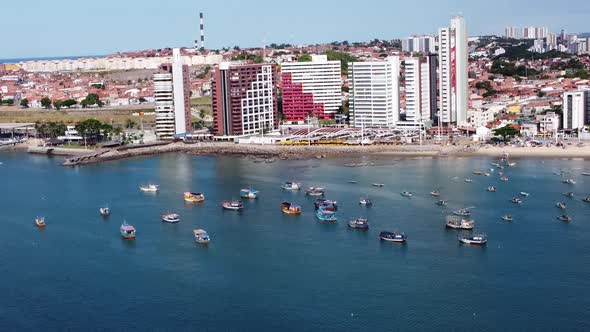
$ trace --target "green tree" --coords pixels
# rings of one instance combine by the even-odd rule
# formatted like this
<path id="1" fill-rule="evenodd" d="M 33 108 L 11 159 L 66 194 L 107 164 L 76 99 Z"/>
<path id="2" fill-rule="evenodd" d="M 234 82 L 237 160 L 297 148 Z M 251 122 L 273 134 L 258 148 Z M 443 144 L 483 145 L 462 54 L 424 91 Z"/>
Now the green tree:
<path id="1" fill-rule="evenodd" d="M 20 106 L 22 106 L 24 108 L 28 108 L 29 106 L 29 102 L 27 98 L 25 98 L 20 101 Z"/>
<path id="2" fill-rule="evenodd" d="M 304 54 L 302 55 L 298 58 L 298 62 L 311 62 L 312 60 L 312 56 L 309 54 Z"/>
<path id="3" fill-rule="evenodd" d="M 62 102 L 62 107 L 66 107 L 69 108 L 77 104 L 77 101 L 76 101 L 72 99 L 67 99 Z"/>
<path id="4" fill-rule="evenodd" d="M 48 109 L 51 107 L 51 99 L 47 97 L 45 97 L 41 99 L 41 104 L 43 108 Z"/>
<path id="5" fill-rule="evenodd" d="M 82 107 L 85 108 L 89 106 L 98 105 L 96 106 L 102 107 L 104 104 L 100 99 L 98 95 L 94 93 L 90 93 L 92 94 L 88 94 L 85 99 L 81 102 Z"/>
<path id="6" fill-rule="evenodd" d="M 99 141 L 103 129 L 105 129 L 104 125 L 99 121 L 95 119 L 89 119 L 79 123 L 75 127 L 76 130 L 85 140 L 88 139 L 96 141 Z"/>
<path id="7" fill-rule="evenodd" d="M 506 126 L 493 130 L 494 135 L 501 136 L 503 141 L 505 142 L 509 142 L 514 137 L 519 135 L 519 131 L 513 127 L 509 125 L 506 125 Z"/>
<path id="8" fill-rule="evenodd" d="M 56 110 L 60 110 L 62 108 L 63 102 L 60 100 L 54 100 L 53 102 L 53 106 Z"/>

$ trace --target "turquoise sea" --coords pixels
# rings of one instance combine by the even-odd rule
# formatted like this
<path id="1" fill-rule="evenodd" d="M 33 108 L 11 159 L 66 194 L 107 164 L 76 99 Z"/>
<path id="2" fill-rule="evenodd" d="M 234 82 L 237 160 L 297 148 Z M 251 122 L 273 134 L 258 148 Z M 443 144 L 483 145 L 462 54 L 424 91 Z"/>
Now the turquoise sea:
<path id="1" fill-rule="evenodd" d="M 2 151 L 0 155 L 0 225 L 0 331 L 129 330 L 284 331 L 459 331 L 590 330 L 590 205 L 580 199 L 590 195 L 590 178 L 580 174 L 590 171 L 589 160 L 518 159 L 516 167 L 504 170 L 510 182 L 499 182 L 497 171 L 490 177 L 472 175 L 472 171 L 491 169 L 492 158 L 408 158 L 378 157 L 256 163 L 247 158 L 193 156 L 173 154 L 72 168 L 60 167 L 62 159 Z M 327 198 L 339 201 L 338 223 L 319 223 L 314 216 L 313 198 L 280 189 L 281 182 L 291 180 L 327 189 Z M 488 234 L 487 247 L 471 247 L 458 243 L 459 232 L 444 229 L 444 216 L 461 207 L 472 207 L 477 230 Z M 243 213 L 222 211 L 220 201 L 239 197 L 239 189 L 252 186 L 261 192 L 259 200 L 247 201 Z M 379 242 L 378 235 L 381 230 L 400 230 L 408 235 L 406 245 Z M 284 216 L 278 206 L 284 199 L 304 206 L 301 216 Z M 118 229 L 124 219 L 137 228 L 136 241 L 121 240 Z M 201 205 L 184 204 L 183 191 L 202 191 L 208 199 Z M 213 238 L 209 247 L 194 243 L 192 229 L 205 228 Z M 574 220 L 569 224 L 558 221 L 557 201 L 565 201 Z M 363 216 L 369 219 L 371 227 L 368 231 L 348 229 L 347 221 Z M 178 212 L 183 220 L 177 224 L 163 224 L 158 216 L 166 212 Z M 161 185 L 161 191 L 154 195 L 142 193 L 137 187 L 150 181 Z M 428 193 L 437 188 L 450 206 L 442 209 Z M 531 194 L 520 207 L 509 200 L 523 190 Z M 568 171 L 577 184 L 563 184 L 556 172 Z M 359 196 L 369 195 L 375 203 L 370 209 L 358 205 Z M 107 203 L 113 214 L 107 219 L 101 218 L 97 210 Z M 47 228 L 35 228 L 34 217 L 46 216 Z M 500 216 L 509 213 L 516 218 L 512 224 L 502 221 Z M 373 166 L 344 167 L 350 163 L 366 162 Z M 497 193 L 485 192 L 486 186 L 498 186 Z M 416 193 L 408 199 L 399 194 L 405 190 Z M 562 195 L 571 190 L 577 195 L 573 200 Z M 371 183 L 385 183 L 383 188 L 372 187 Z"/>

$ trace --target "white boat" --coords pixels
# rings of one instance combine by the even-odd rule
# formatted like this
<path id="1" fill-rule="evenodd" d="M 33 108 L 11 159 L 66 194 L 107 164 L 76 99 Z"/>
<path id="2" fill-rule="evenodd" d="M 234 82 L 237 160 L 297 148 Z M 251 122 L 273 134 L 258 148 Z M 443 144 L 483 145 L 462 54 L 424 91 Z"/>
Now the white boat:
<path id="1" fill-rule="evenodd" d="M 464 209 L 460 209 L 453 212 L 456 216 L 469 217 L 471 214 L 471 208 L 462 208 Z"/>
<path id="2" fill-rule="evenodd" d="M 565 210 L 567 208 L 565 203 L 561 202 L 557 202 L 559 203 L 556 203 L 556 207 L 561 208 L 559 209 Z"/>
<path id="3" fill-rule="evenodd" d="M 563 215 L 556 218 L 559 220 L 565 222 L 571 222 L 572 220 L 573 219 L 569 216 L 567 215 Z"/>
<path id="4" fill-rule="evenodd" d="M 286 190 L 290 190 L 294 191 L 299 190 L 301 189 L 301 185 L 300 183 L 292 182 L 284 182 L 281 187 Z"/>
<path id="5" fill-rule="evenodd" d="M 159 185 L 151 184 L 147 184 L 149 185 L 140 186 L 140 190 L 144 192 L 158 192 L 159 190 Z"/>
<path id="6" fill-rule="evenodd" d="M 104 217 L 108 217 L 110 214 L 110 209 L 107 207 L 102 207 L 99 209 L 100 215 Z"/>
<path id="7" fill-rule="evenodd" d="M 513 222 L 513 216 L 511 215 L 504 215 L 502 218 L 502 220 L 511 222 L 512 220 Z"/>
<path id="8" fill-rule="evenodd" d="M 517 164 L 513 162 L 511 163 L 506 164 L 510 167 L 515 167 Z"/>
<path id="9" fill-rule="evenodd" d="M 590 203 L 590 197 L 586 197 L 581 201 L 588 203 Z"/>
<path id="10" fill-rule="evenodd" d="M 384 187 L 385 185 L 386 184 L 378 183 L 373 183 L 372 185 L 376 187 Z"/>
<path id="11" fill-rule="evenodd" d="M 590 176 L 590 173 L 584 172 L 586 173 L 581 173 L 581 175 L 586 176 Z"/>
<path id="12" fill-rule="evenodd" d="M 505 182 L 509 181 L 509 178 L 504 176 L 500 178 L 500 180 Z"/>
<path id="13" fill-rule="evenodd" d="M 476 235 L 469 237 L 460 238 L 459 241 L 465 244 L 476 245 L 484 245 L 487 243 L 487 239 L 485 235 L 481 234 L 477 235 Z"/>
<path id="14" fill-rule="evenodd" d="M 314 197 L 319 197 L 324 195 L 325 193 L 325 189 L 320 187 L 310 187 L 305 191 L 306 195 Z"/>
<path id="15" fill-rule="evenodd" d="M 497 188 L 493 186 L 489 187 L 486 189 L 488 192 L 496 192 L 497 190 Z"/>
<path id="16" fill-rule="evenodd" d="M 455 229 L 470 230 L 474 228 L 475 223 L 473 220 L 469 220 L 461 217 L 455 216 L 447 216 L 446 219 L 446 224 L 445 224 L 447 228 Z"/>
<path id="17" fill-rule="evenodd" d="M 561 181 L 564 183 L 567 184 L 576 184 L 576 181 L 572 179 L 566 179 Z"/>
<path id="18" fill-rule="evenodd" d="M 464 180 L 466 183 L 472 183 L 473 181 L 474 180 L 468 178 Z"/>
<path id="19" fill-rule="evenodd" d="M 384 241 L 391 242 L 402 243 L 406 242 L 407 237 L 404 233 L 396 232 L 392 232 L 384 231 L 380 233 L 380 239 Z"/>
<path id="20" fill-rule="evenodd" d="M 511 202 L 515 204 L 521 204 L 524 202 L 519 198 L 515 197 L 511 199 Z"/>
<path id="21" fill-rule="evenodd" d="M 530 194 L 526 192 L 520 192 L 520 195 L 524 197 L 526 197 L 530 196 Z"/>
<path id="22" fill-rule="evenodd" d="M 401 196 L 409 198 L 413 196 L 413 193 L 406 191 L 404 191 L 400 193 Z"/>
<path id="23" fill-rule="evenodd" d="M 161 217 L 161 218 L 163 222 L 172 223 L 177 223 L 180 221 L 180 217 L 178 214 L 174 213 L 169 213 L 167 214 L 163 214 Z"/>
<path id="24" fill-rule="evenodd" d="M 442 196 L 441 195 L 441 193 L 437 190 L 430 192 L 430 195 L 436 197 Z"/>

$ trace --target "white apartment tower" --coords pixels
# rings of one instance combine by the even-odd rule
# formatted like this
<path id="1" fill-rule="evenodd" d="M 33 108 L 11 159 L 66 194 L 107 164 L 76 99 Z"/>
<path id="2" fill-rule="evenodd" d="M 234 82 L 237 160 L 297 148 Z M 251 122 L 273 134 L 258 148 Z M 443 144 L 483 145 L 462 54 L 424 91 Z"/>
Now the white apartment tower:
<path id="1" fill-rule="evenodd" d="M 173 63 L 162 65 L 161 72 L 154 74 L 154 92 L 156 120 L 156 135 L 160 138 L 172 138 L 174 135 L 188 132 L 191 128 L 190 117 L 190 87 L 188 79 L 188 66 L 183 65 L 179 49 L 173 49 Z"/>
<path id="2" fill-rule="evenodd" d="M 284 79 L 288 78 L 295 84 L 300 84 L 304 93 L 312 94 L 314 103 L 320 103 L 324 105 L 324 113 L 329 114 L 335 114 L 342 105 L 342 86 L 341 61 L 328 61 L 327 55 L 312 55 L 312 62 L 285 62 L 281 64 L 281 73 Z"/>
<path id="3" fill-rule="evenodd" d="M 424 35 L 422 36 L 413 36 L 406 39 L 402 40 L 402 51 L 410 53 L 414 52 L 429 53 L 435 53 L 435 38 L 432 36 L 428 36 Z"/>
<path id="4" fill-rule="evenodd" d="M 405 76 L 406 107 L 405 111 L 406 115 L 406 121 L 423 123 L 432 120 L 433 116 L 436 112 L 436 55 L 431 55 L 423 58 L 415 57 L 405 59 L 405 66 L 404 70 Z"/>
<path id="5" fill-rule="evenodd" d="M 450 27 L 439 29 L 439 79 L 440 111 L 439 115 L 441 123 L 455 123 L 459 125 L 466 122 L 467 118 L 468 96 L 467 79 L 468 81 L 468 46 L 467 41 L 468 35 L 464 17 L 459 16 L 452 18 Z"/>
<path id="6" fill-rule="evenodd" d="M 399 56 L 391 56 L 384 61 L 376 62 L 355 62 L 351 64 L 349 76 L 350 109 L 353 127 L 373 127 L 390 128 L 394 127 L 399 120 L 399 102 L 400 60 Z"/>
<path id="7" fill-rule="evenodd" d="M 580 91 L 565 92 L 563 98 L 563 129 L 574 129 L 581 128 L 590 123 L 590 90 L 578 90 Z"/>
<path id="8" fill-rule="evenodd" d="M 512 26 L 510 27 L 506 27 L 505 32 L 505 37 L 508 38 L 519 39 L 520 37 L 519 30 L 521 30 L 517 27 Z"/>

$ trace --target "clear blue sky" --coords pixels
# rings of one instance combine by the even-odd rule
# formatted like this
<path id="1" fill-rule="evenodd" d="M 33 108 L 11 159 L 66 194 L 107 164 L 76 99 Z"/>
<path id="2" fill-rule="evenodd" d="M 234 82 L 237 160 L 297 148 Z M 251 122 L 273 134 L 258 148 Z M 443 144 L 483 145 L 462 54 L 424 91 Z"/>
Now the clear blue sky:
<path id="1" fill-rule="evenodd" d="M 562 28 L 572 32 L 590 32 L 590 0 L 549 1 L 545 0 L 422 0 L 418 1 L 380 0 L 343 1 L 329 0 L 301 0 L 291 1 L 251 0 L 247 1 L 235 0 L 200 1 L 196 0 L 107 0 L 91 1 L 69 0 L 2 0 L 0 24 L 0 37 L 3 41 L 0 51 L 0 58 L 39 57 L 77 55 L 96 55 L 122 51 L 181 46 L 191 46 L 198 35 L 198 11 L 204 11 L 206 20 L 206 43 L 209 48 L 239 45 L 243 47 L 262 45 L 264 39 L 268 42 L 302 44 L 341 40 L 358 41 L 376 38 L 390 39 L 405 37 L 412 34 L 434 34 L 438 28 L 447 25 L 452 14 L 463 13 L 471 35 L 502 33 L 505 25 L 544 25 L 557 32 Z"/>

